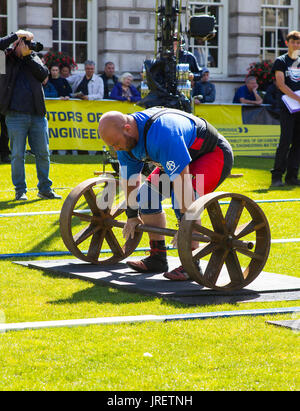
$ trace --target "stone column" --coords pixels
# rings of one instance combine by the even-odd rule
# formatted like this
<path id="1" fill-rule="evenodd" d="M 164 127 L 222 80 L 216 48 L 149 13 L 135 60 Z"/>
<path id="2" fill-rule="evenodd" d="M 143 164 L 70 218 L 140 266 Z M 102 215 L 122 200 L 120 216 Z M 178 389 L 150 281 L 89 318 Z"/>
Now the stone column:
<path id="1" fill-rule="evenodd" d="M 229 0 L 229 7 L 229 76 L 242 76 L 246 75 L 249 64 L 260 59 L 260 37 L 261 31 L 260 27 L 261 17 L 261 0 Z"/>
<path id="2" fill-rule="evenodd" d="M 18 0 L 18 28 L 30 31 L 34 34 L 34 40 L 41 42 L 44 46 L 43 52 L 48 51 L 52 46 L 52 0 Z"/>

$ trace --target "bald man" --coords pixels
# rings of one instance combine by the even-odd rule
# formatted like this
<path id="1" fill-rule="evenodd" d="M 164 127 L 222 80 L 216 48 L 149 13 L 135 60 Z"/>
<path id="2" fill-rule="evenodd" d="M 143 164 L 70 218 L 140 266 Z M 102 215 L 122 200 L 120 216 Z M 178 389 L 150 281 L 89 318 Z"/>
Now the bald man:
<path id="1" fill-rule="evenodd" d="M 106 144 L 110 145 L 116 150 L 120 166 L 120 171 L 127 202 L 127 221 L 122 234 L 126 239 L 134 237 L 135 228 L 139 224 L 145 224 L 162 228 L 166 228 L 166 218 L 162 208 L 162 200 L 168 197 L 172 197 L 172 203 L 178 222 L 195 199 L 195 198 L 215 190 L 225 179 L 229 174 L 233 164 L 233 156 L 231 147 L 224 137 L 220 135 L 216 129 L 204 120 L 187 113 L 178 110 L 154 107 L 143 111 L 128 115 L 113 111 L 104 114 L 101 118 L 99 125 L 99 134 Z M 145 273 L 152 272 L 164 272 L 164 276 L 169 279 L 182 281 L 190 279 L 182 266 L 168 272 L 168 265 L 164 235 L 149 233 L 150 247 L 150 256 L 139 261 L 126 263 L 136 271 Z M 142 185 L 141 183 L 141 173 L 145 161 L 153 161 L 158 165 Z M 192 243 L 191 247 L 196 248 L 198 243 Z M 176 237 L 173 244 L 176 245 Z"/>

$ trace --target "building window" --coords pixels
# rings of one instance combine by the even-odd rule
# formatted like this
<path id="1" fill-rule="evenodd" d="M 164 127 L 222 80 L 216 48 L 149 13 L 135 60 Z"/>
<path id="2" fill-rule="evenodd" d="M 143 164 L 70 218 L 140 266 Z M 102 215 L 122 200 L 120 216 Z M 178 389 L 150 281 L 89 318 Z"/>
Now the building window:
<path id="1" fill-rule="evenodd" d="M 0 0 L 0 37 L 3 37 L 7 35 L 12 32 L 15 32 L 17 29 L 17 11 L 18 9 L 17 4 L 17 0 Z"/>
<path id="2" fill-rule="evenodd" d="M 191 15 L 208 14 L 215 16 L 216 20 L 216 34 L 214 38 L 205 42 L 201 40 L 190 38 L 190 49 L 196 57 L 200 66 L 203 67 L 210 67 L 212 73 L 226 74 L 226 54 L 227 44 L 226 40 L 228 35 L 227 30 L 228 0 L 207 0 L 205 1 L 191 1 L 189 2 L 191 9 Z"/>
<path id="3" fill-rule="evenodd" d="M 88 51 L 88 20 L 89 0 L 53 0 L 53 48 L 54 50 L 63 52 L 73 57 L 79 67 L 89 58 Z"/>
<path id="4" fill-rule="evenodd" d="M 7 28 L 8 22 L 8 16 L 7 5 L 7 1 L 5 0 L 0 2 L 0 37 L 4 37 L 7 35 L 8 31 L 8 26 Z"/>
<path id="5" fill-rule="evenodd" d="M 297 19 L 298 15 L 298 0 L 262 0 L 261 27 L 261 58 L 264 59 L 275 60 L 280 55 L 286 53 L 286 47 L 285 43 L 287 32 L 297 29 L 298 25 Z"/>

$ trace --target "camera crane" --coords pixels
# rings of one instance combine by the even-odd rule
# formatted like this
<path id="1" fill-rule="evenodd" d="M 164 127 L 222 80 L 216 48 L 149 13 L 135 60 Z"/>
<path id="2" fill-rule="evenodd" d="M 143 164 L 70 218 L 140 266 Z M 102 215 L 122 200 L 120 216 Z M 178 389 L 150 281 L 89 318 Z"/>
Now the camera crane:
<path id="1" fill-rule="evenodd" d="M 147 108 L 160 105 L 171 108 L 176 108 L 187 112 L 191 112 L 191 106 L 190 101 L 184 94 L 179 92 L 178 88 L 177 69 L 180 47 L 178 47 L 175 55 L 173 42 L 175 37 L 180 45 L 182 37 L 181 17 L 183 8 L 182 5 L 182 0 L 156 0 L 155 50 L 155 56 L 154 60 L 146 60 L 144 63 L 149 94 L 139 102 L 139 105 Z M 186 0 L 186 19 L 190 20 L 186 24 L 186 28 L 189 27 L 186 33 L 188 37 L 197 37 L 206 40 L 215 36 L 215 17 L 206 15 L 189 16 L 190 12 L 189 2 Z"/>

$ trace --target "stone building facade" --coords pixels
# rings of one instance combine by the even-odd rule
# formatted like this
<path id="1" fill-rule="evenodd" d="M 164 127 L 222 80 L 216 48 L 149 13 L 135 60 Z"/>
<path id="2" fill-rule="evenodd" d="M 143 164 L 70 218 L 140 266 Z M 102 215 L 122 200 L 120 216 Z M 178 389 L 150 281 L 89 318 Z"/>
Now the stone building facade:
<path id="1" fill-rule="evenodd" d="M 46 51 L 52 48 L 70 53 L 79 64 L 79 69 L 83 68 L 83 62 L 88 59 L 96 62 L 97 72 L 102 72 L 105 61 L 114 61 L 117 73 L 128 71 L 133 73 L 137 82 L 145 58 L 154 58 L 155 36 L 155 10 L 156 0 L 0 0 L 0 36 L 20 28 L 27 29 L 35 33 L 35 39 L 43 43 Z M 217 88 L 217 101 L 222 102 L 231 102 L 234 89 L 243 83 L 249 63 L 263 59 L 272 59 L 285 52 L 284 38 L 289 30 L 299 30 L 299 22 L 300 0 L 207 0 L 199 1 L 189 0 L 190 14 L 211 13 L 217 17 L 217 36 L 209 42 L 198 44 L 192 39 L 186 38 L 186 45 L 202 60 L 202 64 L 210 66 L 211 78 Z M 183 28 L 185 25 L 185 18 L 183 14 L 182 19 Z M 187 3 L 183 0 L 184 9 Z"/>

